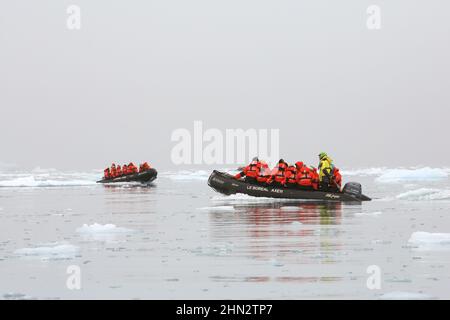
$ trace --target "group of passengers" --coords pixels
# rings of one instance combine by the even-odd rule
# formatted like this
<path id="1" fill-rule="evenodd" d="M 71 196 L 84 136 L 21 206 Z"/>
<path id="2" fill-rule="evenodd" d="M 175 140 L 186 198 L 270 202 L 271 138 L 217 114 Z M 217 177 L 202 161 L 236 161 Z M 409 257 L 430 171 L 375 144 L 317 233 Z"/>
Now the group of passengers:
<path id="1" fill-rule="evenodd" d="M 247 182 L 259 184 L 267 184 L 291 188 L 307 190 L 338 191 L 341 189 L 342 177 L 338 168 L 333 165 L 333 160 L 324 152 L 320 152 L 319 157 L 320 162 L 317 169 L 314 167 L 308 167 L 301 161 L 296 162 L 295 165 L 290 165 L 281 158 L 276 166 L 271 170 L 266 162 L 262 161 L 255 157 L 250 164 L 243 168 L 243 170 L 234 177 L 238 179 L 244 178 Z"/>
<path id="2" fill-rule="evenodd" d="M 139 170 L 133 162 L 131 162 L 127 165 L 128 164 L 124 164 L 122 167 L 119 165 L 116 166 L 114 162 L 109 169 L 109 167 L 104 170 L 104 179 L 112 179 L 118 177 L 144 172 L 150 169 L 150 165 L 146 162 L 145 162 L 139 166 Z"/>

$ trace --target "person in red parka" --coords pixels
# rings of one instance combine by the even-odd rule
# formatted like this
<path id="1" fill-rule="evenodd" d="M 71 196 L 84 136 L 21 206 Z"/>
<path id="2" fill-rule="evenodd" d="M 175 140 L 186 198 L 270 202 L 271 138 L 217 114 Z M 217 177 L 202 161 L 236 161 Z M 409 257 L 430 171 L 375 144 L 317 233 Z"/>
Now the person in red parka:
<path id="1" fill-rule="evenodd" d="M 123 173 L 120 165 L 119 164 L 116 168 L 116 176 L 119 177 L 123 175 Z"/>
<path id="2" fill-rule="evenodd" d="M 337 167 L 334 167 L 333 172 L 333 180 L 332 178 L 330 189 L 334 191 L 341 191 L 342 177 Z"/>
<path id="3" fill-rule="evenodd" d="M 129 174 L 134 174 L 138 172 L 138 168 L 135 166 L 133 162 L 130 162 L 128 165 L 128 170 Z"/>
<path id="4" fill-rule="evenodd" d="M 306 166 L 305 166 L 303 162 L 300 161 L 296 163 L 297 171 L 297 183 L 299 187 L 300 188 L 306 190 L 313 190 L 313 174 L 311 169 Z"/>
<path id="5" fill-rule="evenodd" d="M 239 180 L 240 179 L 244 177 L 246 182 L 251 182 L 256 183 L 257 181 L 257 177 L 259 176 L 260 172 L 261 165 L 259 160 L 256 156 L 250 164 L 246 166 L 243 170 L 234 176 L 234 178 Z"/>
<path id="6" fill-rule="evenodd" d="M 269 168 L 268 164 L 264 161 L 260 161 L 259 174 L 256 179 L 258 183 L 263 183 L 261 184 L 267 183 L 271 176 L 271 171 Z"/>
<path id="7" fill-rule="evenodd" d="M 286 178 L 285 183 L 287 187 L 292 188 L 296 188 L 297 186 L 297 167 L 292 165 L 287 168 L 285 176 Z"/>
<path id="8" fill-rule="evenodd" d="M 105 169 L 104 172 L 104 179 L 110 179 L 111 177 L 110 169 L 109 167 Z"/>
<path id="9" fill-rule="evenodd" d="M 270 179 L 266 182 L 270 184 L 273 182 L 278 185 L 285 185 L 286 181 L 286 171 L 289 165 L 282 159 L 280 159 L 278 163 L 274 169 L 272 170 L 272 174 L 270 178 Z"/>
<path id="10" fill-rule="evenodd" d="M 112 163 L 111 168 L 111 178 L 113 178 L 117 177 L 117 172 L 115 163 Z"/>

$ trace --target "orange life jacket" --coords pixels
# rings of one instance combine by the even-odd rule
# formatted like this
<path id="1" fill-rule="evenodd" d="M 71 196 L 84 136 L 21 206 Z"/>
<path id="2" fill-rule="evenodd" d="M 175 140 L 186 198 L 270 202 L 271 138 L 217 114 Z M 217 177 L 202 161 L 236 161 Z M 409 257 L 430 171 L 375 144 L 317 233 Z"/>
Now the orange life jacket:
<path id="1" fill-rule="evenodd" d="M 313 185 L 313 174 L 311 169 L 306 166 L 304 166 L 300 168 L 297 175 L 297 181 L 298 185 L 303 186 L 309 187 Z"/>
<path id="2" fill-rule="evenodd" d="M 111 177 L 113 178 L 117 176 L 117 170 L 115 166 L 112 166 L 111 169 Z"/>
<path id="3" fill-rule="evenodd" d="M 138 171 L 136 166 L 131 162 L 128 165 L 128 169 L 131 174 L 132 172 L 132 174 L 137 172 Z"/>
<path id="4" fill-rule="evenodd" d="M 129 170 L 127 165 L 123 165 L 122 169 L 123 175 L 127 175 L 129 174 Z"/>
<path id="5" fill-rule="evenodd" d="M 142 165 L 142 170 L 145 171 L 149 170 L 151 168 L 149 164 L 146 162 L 145 161 Z"/>
<path id="6" fill-rule="evenodd" d="M 116 172 L 117 176 L 122 176 L 123 173 L 120 165 L 118 165 L 116 169 Z"/>
<path id="7" fill-rule="evenodd" d="M 104 177 L 105 179 L 109 179 L 111 176 L 109 167 L 108 169 L 107 167 L 104 171 Z"/>
<path id="8" fill-rule="evenodd" d="M 252 161 L 248 166 L 244 168 L 244 173 L 246 177 L 256 178 L 259 176 L 260 168 L 260 162 L 258 161 Z"/>
<path id="9" fill-rule="evenodd" d="M 277 182 L 284 184 L 285 182 L 286 174 L 287 164 L 283 162 L 279 163 L 275 169 L 274 176 L 274 180 Z"/>
<path id="10" fill-rule="evenodd" d="M 317 190 L 319 186 L 319 181 L 320 181 L 319 177 L 319 173 L 318 173 L 316 168 L 312 168 L 311 170 L 312 178 L 312 185 L 315 190 Z"/>
<path id="11" fill-rule="evenodd" d="M 267 182 L 270 178 L 270 170 L 267 164 L 268 163 L 261 163 L 260 161 L 259 166 L 259 174 L 256 179 L 258 180 L 256 181 L 263 183 Z"/>
<path id="12" fill-rule="evenodd" d="M 333 174 L 334 180 L 339 187 L 341 187 L 342 181 L 342 177 L 340 173 L 338 168 L 335 167 L 333 171 Z"/>
<path id="13" fill-rule="evenodd" d="M 296 184 L 297 182 L 297 176 L 296 178 L 297 173 L 297 169 L 293 166 L 289 166 L 286 171 L 285 175 L 286 179 L 286 183 L 291 184 Z"/>

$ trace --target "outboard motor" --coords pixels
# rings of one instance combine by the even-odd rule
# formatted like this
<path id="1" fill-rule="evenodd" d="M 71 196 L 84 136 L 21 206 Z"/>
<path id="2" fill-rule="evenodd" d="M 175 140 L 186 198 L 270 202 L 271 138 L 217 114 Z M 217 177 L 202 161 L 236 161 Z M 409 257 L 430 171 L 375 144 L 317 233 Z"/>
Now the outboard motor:
<path id="1" fill-rule="evenodd" d="M 343 189 L 343 193 L 349 194 L 358 198 L 361 198 L 362 192 L 362 187 L 360 183 L 354 182 L 349 182 L 347 183 L 346 183 Z"/>

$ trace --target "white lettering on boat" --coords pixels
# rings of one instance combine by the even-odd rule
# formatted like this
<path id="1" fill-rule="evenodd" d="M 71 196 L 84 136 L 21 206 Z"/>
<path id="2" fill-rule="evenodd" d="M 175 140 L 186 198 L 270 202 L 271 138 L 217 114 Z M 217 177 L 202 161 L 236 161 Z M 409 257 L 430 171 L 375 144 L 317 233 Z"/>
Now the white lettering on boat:
<path id="1" fill-rule="evenodd" d="M 269 190 L 267 188 L 259 186 L 254 186 L 251 185 L 247 186 L 247 189 L 250 190 L 262 191 L 269 192 Z"/>
<path id="2" fill-rule="evenodd" d="M 325 195 L 325 197 L 333 199 L 339 199 L 340 197 L 339 195 L 331 194 L 329 193 Z"/>
<path id="3" fill-rule="evenodd" d="M 277 193 L 281 193 L 280 194 L 284 192 L 284 190 L 280 189 L 271 189 L 271 192 Z"/>

